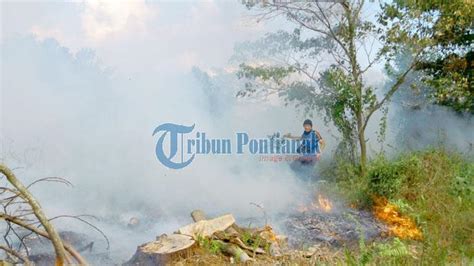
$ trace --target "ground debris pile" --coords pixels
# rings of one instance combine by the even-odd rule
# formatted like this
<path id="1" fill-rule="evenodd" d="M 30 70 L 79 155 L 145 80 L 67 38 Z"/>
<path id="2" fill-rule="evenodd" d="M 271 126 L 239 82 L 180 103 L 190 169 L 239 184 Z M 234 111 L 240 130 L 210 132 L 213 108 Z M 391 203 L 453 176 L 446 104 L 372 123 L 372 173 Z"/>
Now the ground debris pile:
<path id="1" fill-rule="evenodd" d="M 243 263 L 253 261 L 271 260 L 274 258 L 282 257 L 287 251 L 287 237 L 275 234 L 272 228 L 267 225 L 262 228 L 245 228 L 237 225 L 233 216 L 229 214 L 210 219 L 200 210 L 196 210 L 191 213 L 194 223 L 185 226 L 180 228 L 174 233 L 170 235 L 165 234 L 158 237 L 155 241 L 149 242 L 139 246 L 136 252 L 130 260 L 124 265 L 163 265 L 173 262 L 174 265 L 178 260 L 182 262 L 196 255 L 202 255 L 203 251 L 208 255 L 215 256 L 214 263 L 219 260 L 226 263 L 239 262 Z"/>

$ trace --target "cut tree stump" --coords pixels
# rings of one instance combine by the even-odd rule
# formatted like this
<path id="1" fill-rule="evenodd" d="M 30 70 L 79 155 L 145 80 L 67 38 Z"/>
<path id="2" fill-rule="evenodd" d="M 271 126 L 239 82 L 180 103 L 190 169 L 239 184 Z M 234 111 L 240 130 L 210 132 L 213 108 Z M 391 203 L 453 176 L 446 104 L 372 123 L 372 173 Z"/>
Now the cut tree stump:
<path id="1" fill-rule="evenodd" d="M 197 245 L 195 241 L 189 236 L 177 234 L 170 235 L 163 235 L 158 237 L 156 241 L 148 242 L 138 247 L 136 252 L 134 255 L 125 265 L 138 265 L 142 266 L 155 265 L 164 265 L 178 258 L 186 258 L 194 254 Z"/>
<path id="2" fill-rule="evenodd" d="M 219 231 L 224 231 L 228 228 L 235 223 L 235 218 L 230 214 L 225 215 L 213 219 L 207 220 L 201 220 L 195 223 L 184 226 L 179 229 L 178 232 L 180 234 L 191 236 L 196 240 L 199 236 L 204 237 L 208 237 Z"/>

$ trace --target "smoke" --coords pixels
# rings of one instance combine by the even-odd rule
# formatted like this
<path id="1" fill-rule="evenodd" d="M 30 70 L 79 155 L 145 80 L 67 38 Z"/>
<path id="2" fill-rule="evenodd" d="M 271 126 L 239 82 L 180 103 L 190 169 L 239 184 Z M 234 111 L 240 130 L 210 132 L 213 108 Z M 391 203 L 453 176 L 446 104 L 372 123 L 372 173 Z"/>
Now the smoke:
<path id="1" fill-rule="evenodd" d="M 421 81 L 423 76 L 422 72 L 414 71 L 407 76 L 404 83 L 400 88 L 393 96 L 388 106 L 386 136 L 383 143 L 371 142 L 372 153 L 376 153 L 382 150 L 390 156 L 395 155 L 409 151 L 415 151 L 428 148 L 441 148 L 450 151 L 455 151 L 468 156 L 472 155 L 473 150 L 474 130 L 474 125 L 472 115 L 468 113 L 462 113 L 456 112 L 445 106 L 436 105 L 431 97 L 432 90 Z M 375 140 L 380 136 L 381 128 L 380 130 L 379 122 L 383 115 L 380 111 L 369 124 L 368 133 L 368 138 Z M 397 61 L 397 67 L 400 71 L 407 68 L 412 59 L 410 55 L 406 54 L 401 54 Z M 385 73 L 385 78 L 383 82 L 379 82 L 374 86 L 386 89 L 393 85 L 395 76 L 391 77 Z"/>
<path id="2" fill-rule="evenodd" d="M 468 156 L 472 155 L 473 151 L 474 131 L 474 126 L 472 114 L 455 112 L 451 108 L 433 104 L 429 96 L 429 88 L 423 87 L 418 91 L 408 88 L 409 82 L 406 87 L 396 94 L 391 104 L 389 118 L 392 124 L 390 128 L 388 143 L 392 143 L 394 152 L 414 151 L 429 147 L 436 148 L 443 148 L 449 151 L 456 151 Z M 414 72 L 409 80 L 415 79 L 419 79 L 420 73 Z"/>
<path id="3" fill-rule="evenodd" d="M 213 80 L 208 74 L 197 69 L 184 75 L 168 76 L 155 73 L 131 77 L 113 75 L 113 70 L 105 68 L 90 49 L 73 54 L 53 40 L 38 41 L 30 36 L 5 42 L 2 47 L 2 122 L 1 127 L 2 161 L 14 169 L 25 184 L 42 177 L 57 176 L 66 178 L 74 184 L 73 188 L 51 183 L 39 184 L 31 189 L 50 217 L 63 214 L 91 214 L 101 219 L 95 222 L 112 240 L 112 254 L 121 260 L 127 259 L 139 244 L 151 240 L 158 234 L 169 233 L 190 221 L 189 214 L 193 209 L 202 209 L 211 215 L 230 213 L 253 223 L 263 223 L 262 211 L 249 203 L 261 204 L 270 215 L 286 211 L 291 206 L 295 206 L 305 188 L 285 163 L 259 162 L 257 156 L 244 155 L 200 156 L 189 166 L 180 170 L 167 169 L 157 161 L 154 152 L 156 138 L 151 136 L 154 128 L 163 123 L 170 122 L 186 125 L 196 124 L 196 130 L 204 132 L 210 137 L 233 139 L 236 132 L 247 132 L 251 137 L 262 138 L 277 132 L 300 133 L 303 116 L 291 109 L 272 104 L 239 101 L 234 97 L 237 86 L 230 86 L 232 79 L 236 85 L 234 74 L 222 72 Z M 58 227 L 70 230 L 75 228 L 94 235 L 93 231 L 72 220 L 57 220 Z M 127 223 L 131 217 L 138 217 L 142 227 L 137 232 L 128 228 Z M 97 247 L 104 247 L 104 242 L 98 242 Z M 215 90 L 209 92 L 210 81 Z M 207 76 L 207 83 L 202 80 Z"/>

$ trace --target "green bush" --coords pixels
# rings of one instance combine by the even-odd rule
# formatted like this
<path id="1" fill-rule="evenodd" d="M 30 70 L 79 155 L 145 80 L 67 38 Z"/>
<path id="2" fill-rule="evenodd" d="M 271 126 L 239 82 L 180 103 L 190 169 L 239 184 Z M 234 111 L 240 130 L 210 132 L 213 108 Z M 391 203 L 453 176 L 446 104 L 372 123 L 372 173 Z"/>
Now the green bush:
<path id="1" fill-rule="evenodd" d="M 425 176 L 424 177 L 425 171 L 424 166 L 418 153 L 411 154 L 402 154 L 397 160 L 391 161 L 388 160 L 384 157 L 380 157 L 370 163 L 369 170 L 367 175 L 369 192 L 373 194 L 383 196 L 389 199 L 392 199 L 399 195 L 404 187 L 410 187 L 416 185 L 417 182 L 424 180 Z"/>
<path id="2" fill-rule="evenodd" d="M 474 196 L 474 163 L 460 169 L 458 176 L 457 174 L 451 184 L 451 194 L 456 197 L 464 198 L 470 200 L 472 200 Z"/>
<path id="3" fill-rule="evenodd" d="M 399 163 L 390 163 L 383 157 L 378 159 L 372 163 L 368 172 L 368 188 L 371 193 L 389 198 L 392 198 L 393 196 L 398 194 L 402 185 L 405 180 L 405 176 L 403 175 L 401 167 Z"/>

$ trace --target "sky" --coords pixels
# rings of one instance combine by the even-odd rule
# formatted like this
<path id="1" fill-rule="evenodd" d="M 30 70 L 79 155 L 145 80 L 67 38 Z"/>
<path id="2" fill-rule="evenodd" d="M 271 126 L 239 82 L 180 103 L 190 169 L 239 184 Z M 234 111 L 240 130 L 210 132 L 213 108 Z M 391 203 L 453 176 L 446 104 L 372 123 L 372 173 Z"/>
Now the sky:
<path id="1" fill-rule="evenodd" d="M 121 73 L 129 74 L 144 71 L 180 71 L 189 70 L 192 66 L 211 67 L 225 66 L 233 50 L 234 43 L 254 38 L 265 32 L 265 25 L 256 23 L 248 19 L 250 13 L 237 1 L 149 1 L 111 1 L 107 2 L 87 1 L 74 3 L 48 2 L 7 2 L 2 2 L 2 42 L 19 36 L 32 35 L 36 40 L 41 41 L 50 38 L 55 39 L 60 45 L 75 53 L 83 49 L 92 49 L 103 64 Z"/>

